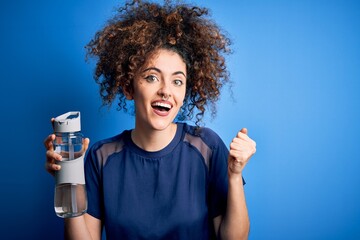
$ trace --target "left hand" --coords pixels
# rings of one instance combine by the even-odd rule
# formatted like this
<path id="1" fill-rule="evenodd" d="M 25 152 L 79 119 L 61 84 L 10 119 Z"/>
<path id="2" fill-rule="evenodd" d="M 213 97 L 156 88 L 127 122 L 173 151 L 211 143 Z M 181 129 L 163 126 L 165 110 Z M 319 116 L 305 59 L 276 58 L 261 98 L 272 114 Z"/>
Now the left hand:
<path id="1" fill-rule="evenodd" d="M 228 160 L 228 168 L 229 174 L 241 174 L 245 166 L 248 162 L 249 160 L 256 151 L 256 142 L 250 138 L 247 134 L 248 132 L 246 128 L 244 128 L 239 131 L 237 135 L 232 141 L 230 145 L 230 150 Z"/>

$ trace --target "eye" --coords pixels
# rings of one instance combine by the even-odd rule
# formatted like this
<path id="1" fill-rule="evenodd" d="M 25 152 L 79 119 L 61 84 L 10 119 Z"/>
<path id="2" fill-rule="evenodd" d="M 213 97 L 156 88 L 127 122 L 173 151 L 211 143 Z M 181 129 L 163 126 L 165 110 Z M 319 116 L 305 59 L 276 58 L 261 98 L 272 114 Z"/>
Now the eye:
<path id="1" fill-rule="evenodd" d="M 174 79 L 174 84 L 177 86 L 182 86 L 183 85 L 183 81 L 182 80 L 176 79 L 175 81 Z"/>
<path id="2" fill-rule="evenodd" d="M 149 76 L 144 77 L 145 80 L 150 83 L 157 81 L 158 81 L 158 78 L 156 76 L 152 75 L 147 75 Z"/>

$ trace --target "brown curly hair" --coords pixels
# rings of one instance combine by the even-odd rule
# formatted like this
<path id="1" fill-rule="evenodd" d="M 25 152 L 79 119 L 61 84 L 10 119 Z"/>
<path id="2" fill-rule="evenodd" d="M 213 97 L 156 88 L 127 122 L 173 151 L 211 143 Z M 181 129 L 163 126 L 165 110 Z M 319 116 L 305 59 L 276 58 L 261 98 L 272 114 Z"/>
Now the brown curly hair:
<path id="1" fill-rule="evenodd" d="M 171 50 L 179 54 L 186 64 L 187 72 L 187 87 L 184 103 L 178 118 L 182 120 L 190 120 L 196 115 L 196 125 L 200 124 L 205 112 L 205 106 L 210 106 L 212 117 L 216 114 L 216 102 L 219 98 L 221 87 L 229 81 L 229 74 L 226 67 L 224 54 L 230 53 L 230 40 L 213 21 L 208 18 L 209 14 L 208 9 L 185 4 L 173 4 L 170 0 L 161 5 L 139 0 L 126 3 L 124 7 L 119 8 L 117 13 L 107 24 L 103 29 L 99 31 L 86 47 L 88 56 L 97 57 L 96 70 L 94 76 L 95 80 L 100 86 L 100 94 L 104 105 L 110 105 L 117 97 L 119 109 L 127 110 L 124 91 L 133 92 L 132 82 L 138 71 L 144 64 L 148 56 L 158 49 L 163 48 Z"/>

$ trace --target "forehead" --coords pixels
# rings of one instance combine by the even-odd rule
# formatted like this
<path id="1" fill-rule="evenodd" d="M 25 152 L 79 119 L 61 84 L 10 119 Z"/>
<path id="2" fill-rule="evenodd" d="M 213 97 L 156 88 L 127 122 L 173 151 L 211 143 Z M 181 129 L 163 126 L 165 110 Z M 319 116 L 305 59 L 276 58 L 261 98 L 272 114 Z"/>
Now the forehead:
<path id="1" fill-rule="evenodd" d="M 143 69 L 145 69 L 149 67 L 155 67 L 165 71 L 165 70 L 170 71 L 172 70 L 177 71 L 181 71 L 186 72 L 186 65 L 184 60 L 179 54 L 174 51 L 166 49 L 159 49 L 149 54 L 149 55 L 143 67 Z"/>

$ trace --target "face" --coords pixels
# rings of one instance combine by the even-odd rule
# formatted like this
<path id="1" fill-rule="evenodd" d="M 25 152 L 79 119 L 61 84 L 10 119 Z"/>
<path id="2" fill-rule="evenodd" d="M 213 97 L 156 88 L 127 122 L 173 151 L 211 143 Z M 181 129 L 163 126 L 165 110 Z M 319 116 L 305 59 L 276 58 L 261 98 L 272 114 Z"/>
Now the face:
<path id="1" fill-rule="evenodd" d="M 169 127 L 177 115 L 184 101 L 186 89 L 186 65 L 182 58 L 176 53 L 170 50 L 160 49 L 148 59 L 144 66 L 141 68 L 140 72 L 134 80 L 134 90 L 133 94 L 127 94 L 127 98 L 133 99 L 135 103 L 136 113 L 136 128 L 159 130 L 164 130 Z"/>

